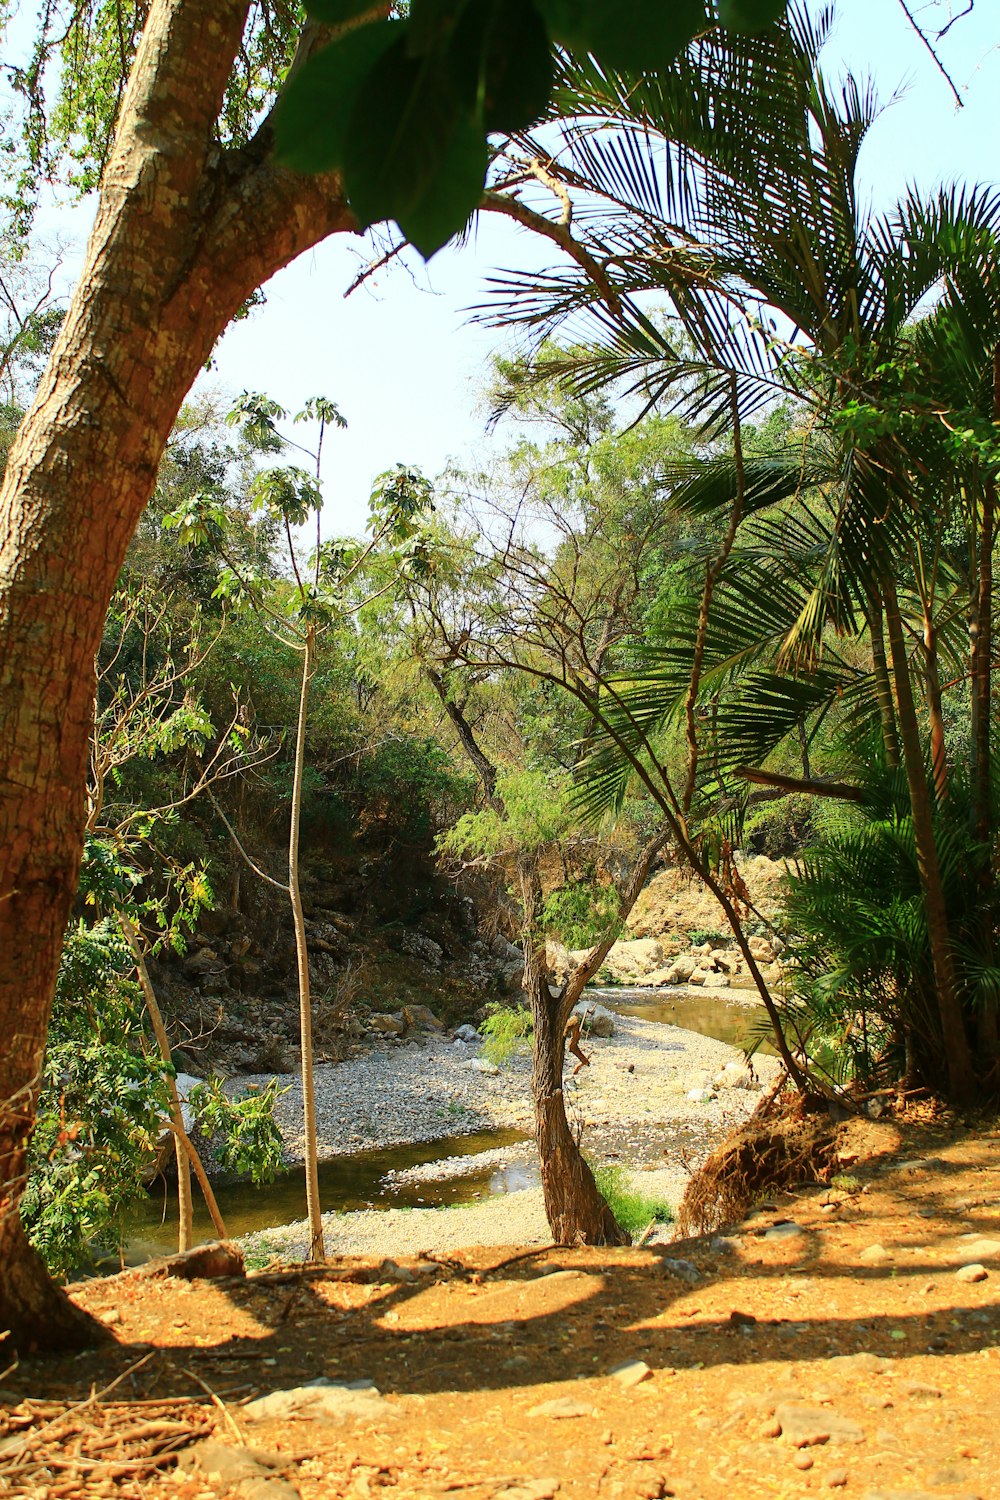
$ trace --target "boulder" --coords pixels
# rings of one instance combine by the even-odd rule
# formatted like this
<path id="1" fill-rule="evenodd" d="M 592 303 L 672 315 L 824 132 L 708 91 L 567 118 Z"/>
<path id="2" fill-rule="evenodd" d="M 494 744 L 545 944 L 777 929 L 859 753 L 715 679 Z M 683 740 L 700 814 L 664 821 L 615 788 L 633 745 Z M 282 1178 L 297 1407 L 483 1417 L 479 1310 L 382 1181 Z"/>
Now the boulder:
<path id="1" fill-rule="evenodd" d="M 464 1043 L 473 1043 L 479 1041 L 479 1034 L 475 1027 L 467 1023 L 456 1028 L 454 1032 L 455 1039 Z"/>
<path id="2" fill-rule="evenodd" d="M 651 987 L 659 987 L 677 984 L 681 982 L 678 972 L 675 965 L 658 969 L 646 976 L 644 984 Z"/>
<path id="3" fill-rule="evenodd" d="M 405 1021 L 411 1027 L 440 1032 L 444 1031 L 444 1025 L 428 1007 L 420 1004 L 408 1004 L 403 1007 L 402 1014 Z"/>
<path id="4" fill-rule="evenodd" d="M 443 949 L 439 944 L 425 934 L 404 930 L 397 942 L 398 951 L 408 956 L 416 958 L 435 968 L 440 968 L 443 957 Z"/>
<path id="5" fill-rule="evenodd" d="M 749 939 L 748 945 L 751 953 L 758 962 L 769 963 L 773 961 L 774 953 L 771 943 L 766 937 L 754 936 Z"/>
<path id="6" fill-rule="evenodd" d="M 730 950 L 714 949 L 710 955 L 714 965 L 719 970 L 727 974 L 735 973 L 739 966 L 739 953 Z"/>
<path id="7" fill-rule="evenodd" d="M 663 966 L 664 954 L 660 942 L 650 939 L 638 939 L 633 941 L 623 940 L 615 943 L 604 961 L 604 967 L 616 981 L 626 983 L 644 980 L 647 976 Z"/>
<path id="8" fill-rule="evenodd" d="M 579 1001 L 574 1008 L 573 1014 L 580 1018 L 585 1033 L 602 1038 L 611 1038 L 615 1033 L 615 1018 L 613 1012 L 598 1004 Z"/>
<path id="9" fill-rule="evenodd" d="M 402 1035 L 406 1028 L 405 1023 L 401 1016 L 384 1013 L 375 1013 L 369 1016 L 369 1026 L 383 1035 Z"/>
<path id="10" fill-rule="evenodd" d="M 683 954 L 676 957 L 672 965 L 673 971 L 678 975 L 678 979 L 672 982 L 687 983 L 698 966 L 697 960 L 692 954 Z"/>

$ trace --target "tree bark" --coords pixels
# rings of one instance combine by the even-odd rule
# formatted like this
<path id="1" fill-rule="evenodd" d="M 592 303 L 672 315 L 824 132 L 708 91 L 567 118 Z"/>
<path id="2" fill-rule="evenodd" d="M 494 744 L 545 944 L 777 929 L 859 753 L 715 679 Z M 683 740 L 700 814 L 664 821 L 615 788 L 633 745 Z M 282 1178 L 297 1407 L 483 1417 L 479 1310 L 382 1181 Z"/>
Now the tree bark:
<path id="1" fill-rule="evenodd" d="M 221 150 L 215 127 L 248 9 L 247 0 L 153 0 L 130 77 L 82 275 L 37 395 L 12 448 L 0 493 L 0 1022 L 5 1040 L 0 1063 L 0 1209 L 5 1215 L 0 1324 L 48 1348 L 78 1341 L 80 1325 L 63 1294 L 39 1276 L 14 1219 L 35 1112 L 46 1032 L 65 925 L 75 891 L 82 845 L 86 764 L 94 685 L 94 661 L 107 608 L 129 539 L 151 492 L 164 446 L 182 401 L 225 327 L 252 291 L 284 264 L 332 232 L 355 228 L 335 178 L 301 178 L 274 165 L 268 121 L 245 149 Z"/>
<path id="2" fill-rule="evenodd" d="M 310 980 L 305 920 L 299 885 L 299 840 L 309 686 L 313 668 L 313 628 L 307 625 L 303 650 L 302 675 L 296 735 L 296 752 L 293 779 L 289 841 L 289 891 L 294 925 L 299 993 L 301 1068 L 304 1120 L 304 1155 L 307 1207 L 310 1236 L 308 1261 L 324 1260 L 325 1254 L 318 1177 Z"/>
<path id="3" fill-rule="evenodd" d="M 951 940 L 932 817 L 930 788 L 927 779 L 894 580 L 887 578 L 883 586 L 884 606 L 898 712 L 898 724 L 903 761 L 906 772 L 932 960 L 941 1035 L 944 1044 L 949 1096 L 958 1105 L 971 1103 L 976 1093 L 976 1081 L 955 972 Z"/>
<path id="4" fill-rule="evenodd" d="M 542 894 L 537 868 L 530 858 L 519 865 L 519 880 L 524 918 L 522 936 L 525 951 L 526 985 L 533 1017 L 532 1100 L 546 1214 L 554 1242 L 563 1245 L 609 1245 L 630 1244 L 630 1237 L 618 1224 L 602 1195 L 567 1120 L 563 1087 L 565 1014 L 562 991 L 553 996 L 549 990 L 544 944 L 540 922 Z"/>

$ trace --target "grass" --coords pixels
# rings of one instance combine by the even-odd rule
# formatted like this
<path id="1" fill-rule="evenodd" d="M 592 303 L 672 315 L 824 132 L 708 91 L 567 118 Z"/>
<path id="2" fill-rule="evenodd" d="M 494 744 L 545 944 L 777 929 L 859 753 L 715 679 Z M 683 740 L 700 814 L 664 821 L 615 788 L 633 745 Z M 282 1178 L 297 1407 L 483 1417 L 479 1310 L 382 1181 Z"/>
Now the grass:
<path id="1" fill-rule="evenodd" d="M 639 1234 L 653 1221 L 660 1223 L 672 1222 L 674 1215 L 672 1205 L 664 1199 L 645 1194 L 633 1187 L 630 1178 L 623 1168 L 612 1164 L 596 1168 L 595 1175 L 597 1186 L 621 1227 L 632 1236 Z"/>

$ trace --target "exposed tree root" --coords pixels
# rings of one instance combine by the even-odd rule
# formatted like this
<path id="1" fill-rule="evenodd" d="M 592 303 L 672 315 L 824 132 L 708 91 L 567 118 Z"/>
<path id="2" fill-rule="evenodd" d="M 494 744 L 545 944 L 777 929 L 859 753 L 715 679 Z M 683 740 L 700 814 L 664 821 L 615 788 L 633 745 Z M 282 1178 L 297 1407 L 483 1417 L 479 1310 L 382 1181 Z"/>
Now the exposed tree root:
<path id="1" fill-rule="evenodd" d="M 772 1191 L 808 1181 L 826 1181 L 833 1170 L 837 1129 L 829 1117 L 806 1113 L 800 1097 L 789 1097 L 786 1103 L 765 1099 L 748 1122 L 727 1138 L 690 1179 L 679 1211 L 678 1228 L 681 1236 L 704 1233 L 743 1218 L 750 1208 Z"/>

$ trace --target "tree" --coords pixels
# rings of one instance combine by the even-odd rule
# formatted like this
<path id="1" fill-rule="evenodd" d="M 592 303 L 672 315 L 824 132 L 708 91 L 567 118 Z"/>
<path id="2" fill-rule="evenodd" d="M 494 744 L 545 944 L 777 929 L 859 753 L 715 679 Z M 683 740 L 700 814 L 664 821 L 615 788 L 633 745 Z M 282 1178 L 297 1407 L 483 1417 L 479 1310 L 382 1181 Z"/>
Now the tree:
<path id="1" fill-rule="evenodd" d="M 0 1320 L 15 1344 L 68 1345 L 99 1336 L 99 1327 L 56 1292 L 25 1244 L 16 1211 L 32 1124 L 54 982 L 82 848 L 84 778 L 96 646 L 128 542 L 150 494 L 176 412 L 222 330 L 268 276 L 326 235 L 358 228 L 335 173 L 304 177 L 281 165 L 274 154 L 274 85 L 291 59 L 290 80 L 324 37 L 317 26 L 274 25 L 268 9 L 246 43 L 247 0 L 153 0 L 131 58 L 132 32 L 118 26 L 116 8 L 74 7 L 65 31 L 71 99 L 76 94 L 78 60 L 122 56 L 122 74 L 102 75 L 98 107 L 79 131 L 68 107 L 63 133 L 82 159 L 83 180 L 102 185 L 81 280 L 33 403 L 11 450 L 0 499 L 0 764 L 8 768 L 0 785 L 0 1022 L 9 1041 L 0 1069 Z M 32 65 L 16 79 L 29 103 L 30 168 L 49 166 L 40 85 L 60 34 L 56 7 L 50 7 Z"/>
<path id="2" fill-rule="evenodd" d="M 975 1093 L 972 1053 L 958 992 L 897 576 L 908 537 L 921 524 L 927 445 L 936 421 L 927 407 L 912 434 L 891 389 L 900 376 L 915 314 L 928 293 L 976 281 L 990 328 L 988 284 L 996 266 L 997 197 L 987 191 L 943 191 L 932 205 L 909 196 L 890 215 L 865 214 L 858 205 L 855 181 L 858 152 L 879 110 L 874 93 L 851 79 L 834 99 L 818 67 L 830 20 L 794 6 L 789 20 L 753 42 L 717 33 L 702 38 L 670 73 L 633 83 L 569 61 L 564 86 L 589 99 L 588 126 L 568 125 L 561 173 L 582 195 L 594 194 L 584 255 L 607 267 L 608 287 L 596 286 L 584 267 L 551 279 L 521 314 L 544 327 L 582 307 L 593 308 L 607 332 L 595 356 L 566 358 L 562 373 L 581 391 L 618 377 L 650 403 L 675 399 L 712 434 L 723 432 L 736 400 L 744 417 L 765 408 L 779 390 L 800 399 L 836 473 L 839 503 L 821 541 L 825 555 L 778 652 L 790 702 L 803 693 L 795 678 L 820 663 L 825 633 L 851 631 L 858 620 L 878 622 L 871 639 L 884 650 L 883 684 L 895 693 L 895 734 L 908 781 L 952 1096 L 958 1101 Z M 801 453 L 779 455 L 751 509 L 758 510 L 808 483 Z M 980 480 L 971 510 L 976 554 L 987 567 L 994 530 L 991 502 L 979 503 Z M 651 322 L 642 305 L 649 294 L 668 295 L 689 348 Z M 740 485 L 731 463 L 723 502 L 731 510 Z M 606 146 L 592 128 L 601 119 L 619 131 Z M 985 612 L 985 574 L 980 573 L 976 610 Z"/>

